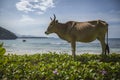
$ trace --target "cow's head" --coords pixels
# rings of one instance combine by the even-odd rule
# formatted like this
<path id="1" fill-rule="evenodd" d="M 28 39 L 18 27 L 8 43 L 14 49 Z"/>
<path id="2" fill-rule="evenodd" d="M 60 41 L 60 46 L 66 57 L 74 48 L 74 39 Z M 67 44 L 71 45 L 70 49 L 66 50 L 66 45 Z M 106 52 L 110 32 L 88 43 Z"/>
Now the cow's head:
<path id="1" fill-rule="evenodd" d="M 56 20 L 56 17 L 54 13 L 54 18 L 53 20 L 50 16 L 51 21 L 47 29 L 47 31 L 45 31 L 45 35 L 46 34 L 54 33 L 56 30 L 56 25 L 58 22 L 58 20 Z"/>

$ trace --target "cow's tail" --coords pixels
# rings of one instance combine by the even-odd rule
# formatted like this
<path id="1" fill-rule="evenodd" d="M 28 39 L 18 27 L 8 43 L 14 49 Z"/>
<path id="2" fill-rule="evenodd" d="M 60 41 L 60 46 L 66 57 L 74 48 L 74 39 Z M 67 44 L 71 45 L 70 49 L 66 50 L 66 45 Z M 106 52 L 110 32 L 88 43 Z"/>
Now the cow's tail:
<path id="1" fill-rule="evenodd" d="M 105 53 L 106 55 L 106 51 L 109 55 L 110 51 L 108 43 L 108 23 L 107 25 L 107 29 L 106 40 L 106 44 Z"/>

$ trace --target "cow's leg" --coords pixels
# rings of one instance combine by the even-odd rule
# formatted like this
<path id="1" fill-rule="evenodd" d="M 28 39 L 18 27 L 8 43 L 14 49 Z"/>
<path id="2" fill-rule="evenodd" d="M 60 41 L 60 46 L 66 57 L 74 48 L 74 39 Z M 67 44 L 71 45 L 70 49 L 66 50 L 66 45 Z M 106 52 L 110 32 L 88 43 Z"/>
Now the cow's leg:
<path id="1" fill-rule="evenodd" d="M 105 39 L 104 35 L 103 37 L 96 38 L 100 41 L 102 48 L 102 54 L 106 54 L 105 47 L 106 49 Z"/>
<path id="2" fill-rule="evenodd" d="M 74 39 L 72 42 L 71 40 L 71 42 L 72 54 L 75 60 L 76 53 L 75 55 L 76 47 L 76 43 Z"/>
<path id="3" fill-rule="evenodd" d="M 105 54 L 106 56 L 106 49 L 105 51 L 106 46 L 105 41 L 101 41 L 102 49 L 102 54 Z"/>

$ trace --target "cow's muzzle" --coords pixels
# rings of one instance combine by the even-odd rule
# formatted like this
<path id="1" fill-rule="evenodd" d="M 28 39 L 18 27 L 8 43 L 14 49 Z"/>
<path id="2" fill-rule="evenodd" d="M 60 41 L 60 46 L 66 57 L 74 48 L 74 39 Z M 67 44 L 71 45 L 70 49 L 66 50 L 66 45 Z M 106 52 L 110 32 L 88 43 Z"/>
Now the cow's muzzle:
<path id="1" fill-rule="evenodd" d="M 48 35 L 50 33 L 46 31 L 45 30 L 45 34 Z"/>

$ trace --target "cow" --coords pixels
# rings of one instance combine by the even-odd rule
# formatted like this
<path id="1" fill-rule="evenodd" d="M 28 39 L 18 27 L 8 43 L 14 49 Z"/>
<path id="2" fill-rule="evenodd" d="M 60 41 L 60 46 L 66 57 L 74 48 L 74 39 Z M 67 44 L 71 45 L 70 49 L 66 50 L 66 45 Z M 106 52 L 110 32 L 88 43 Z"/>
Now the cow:
<path id="1" fill-rule="evenodd" d="M 102 54 L 105 54 L 105 56 L 107 52 L 109 54 L 108 38 L 108 23 L 104 22 L 106 21 L 101 20 L 97 20 L 82 22 L 73 21 L 69 21 L 65 23 L 61 23 L 57 21 L 59 20 L 56 20 L 56 16 L 54 14 L 54 18 L 53 20 L 50 16 L 51 21 L 47 29 L 47 31 L 45 31 L 45 35 L 46 33 L 47 35 L 52 33 L 56 33 L 60 38 L 69 42 L 70 44 L 71 42 L 72 54 L 74 57 L 75 59 L 76 53 L 75 55 L 76 47 L 76 42 L 82 42 L 86 43 L 91 42 L 97 39 L 98 40 L 100 41 L 102 49 Z M 107 41 L 105 44 L 105 36 L 107 32 Z"/>

